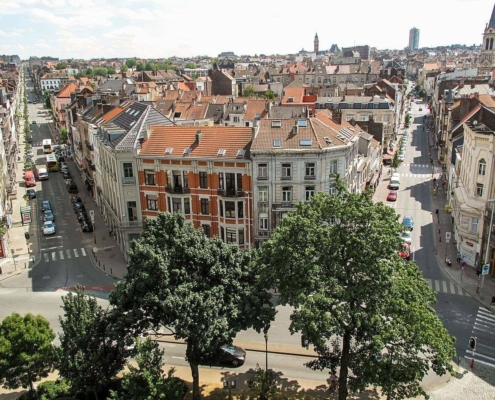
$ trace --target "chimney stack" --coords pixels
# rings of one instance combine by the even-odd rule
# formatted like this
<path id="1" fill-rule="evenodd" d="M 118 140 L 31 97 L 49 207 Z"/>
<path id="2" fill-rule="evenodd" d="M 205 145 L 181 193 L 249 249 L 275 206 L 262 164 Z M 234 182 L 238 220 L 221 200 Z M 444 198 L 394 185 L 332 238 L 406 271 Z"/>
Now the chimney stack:
<path id="1" fill-rule="evenodd" d="M 196 133 L 196 137 L 195 142 L 196 145 L 199 145 L 203 136 L 201 129 L 198 129 Z"/>
<path id="2" fill-rule="evenodd" d="M 296 120 L 293 127 L 292 132 L 293 135 L 297 135 L 298 133 L 298 129 L 299 129 L 297 120 Z"/>

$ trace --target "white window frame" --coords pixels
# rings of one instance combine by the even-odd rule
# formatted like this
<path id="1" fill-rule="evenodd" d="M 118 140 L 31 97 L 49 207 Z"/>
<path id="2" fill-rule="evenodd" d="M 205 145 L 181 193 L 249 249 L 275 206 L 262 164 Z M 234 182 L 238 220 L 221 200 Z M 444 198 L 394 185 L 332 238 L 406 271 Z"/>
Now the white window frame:
<path id="1" fill-rule="evenodd" d="M 477 183 L 476 186 L 476 193 L 475 191 L 476 196 L 482 197 L 483 196 L 484 186 L 483 184 L 479 183 Z"/>
<path id="2" fill-rule="evenodd" d="M 292 179 L 292 164 L 290 163 L 282 163 L 281 166 L 281 177 L 285 179 Z"/>
<path id="3" fill-rule="evenodd" d="M 473 233 L 478 233 L 479 219 L 475 217 L 472 217 L 471 220 L 471 226 L 470 231 Z"/>
<path id="4" fill-rule="evenodd" d="M 316 193 L 315 186 L 306 186 L 305 189 L 305 201 L 310 201 L 311 199 L 315 194 Z"/>
<path id="5" fill-rule="evenodd" d="M 486 161 L 483 159 L 481 159 L 478 164 L 478 175 L 483 176 L 485 176 L 486 172 Z"/>
<path id="6" fill-rule="evenodd" d="M 286 187 L 282 187 L 282 202 L 288 203 L 292 202 L 292 187 L 290 186 Z"/>
<path id="7" fill-rule="evenodd" d="M 316 167 L 316 163 L 314 162 L 306 162 L 305 165 L 305 176 L 308 177 L 315 177 Z"/>
<path id="8" fill-rule="evenodd" d="M 460 219 L 460 223 L 459 227 L 461 230 L 468 231 L 469 229 L 470 222 L 470 218 L 466 216 L 462 215 L 461 215 Z"/>
<path id="9" fill-rule="evenodd" d="M 264 231 L 268 230 L 268 214 L 266 213 L 260 213 L 259 222 L 259 229 Z"/>
<path id="10" fill-rule="evenodd" d="M 332 160 L 331 162 L 330 160 L 329 169 L 330 175 L 334 175 L 334 174 L 338 173 L 338 160 Z"/>
<path id="11" fill-rule="evenodd" d="M 258 201 L 263 202 L 268 202 L 268 186 L 258 186 Z"/>

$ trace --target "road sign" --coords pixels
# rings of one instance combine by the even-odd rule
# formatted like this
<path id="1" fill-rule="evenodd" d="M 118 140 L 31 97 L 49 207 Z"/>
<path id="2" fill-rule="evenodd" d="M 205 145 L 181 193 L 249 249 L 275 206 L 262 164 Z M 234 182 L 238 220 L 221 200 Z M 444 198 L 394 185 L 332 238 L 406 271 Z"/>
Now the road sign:
<path id="1" fill-rule="evenodd" d="M 484 264 L 482 268 L 482 273 L 480 274 L 484 275 L 488 275 L 489 273 L 490 265 L 488 264 Z"/>
<path id="2" fill-rule="evenodd" d="M 446 243 L 449 243 L 451 236 L 451 232 L 446 232 L 445 237 Z"/>

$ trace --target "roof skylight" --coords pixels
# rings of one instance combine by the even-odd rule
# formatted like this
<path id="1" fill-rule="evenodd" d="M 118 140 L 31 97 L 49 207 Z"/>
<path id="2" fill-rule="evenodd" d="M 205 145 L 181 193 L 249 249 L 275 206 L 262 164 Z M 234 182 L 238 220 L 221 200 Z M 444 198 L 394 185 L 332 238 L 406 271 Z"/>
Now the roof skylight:
<path id="1" fill-rule="evenodd" d="M 226 149 L 219 149 L 217 153 L 217 156 L 224 156 L 226 152 Z"/>

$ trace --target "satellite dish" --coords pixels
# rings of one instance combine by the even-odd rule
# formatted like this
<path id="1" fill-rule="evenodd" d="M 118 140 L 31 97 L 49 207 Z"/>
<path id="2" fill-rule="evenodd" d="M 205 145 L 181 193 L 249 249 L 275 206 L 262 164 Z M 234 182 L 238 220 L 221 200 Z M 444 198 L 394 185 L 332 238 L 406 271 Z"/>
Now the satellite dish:
<path id="1" fill-rule="evenodd" d="M 478 123 L 478 121 L 476 120 L 475 121 L 474 119 L 473 124 L 475 127 Z"/>

